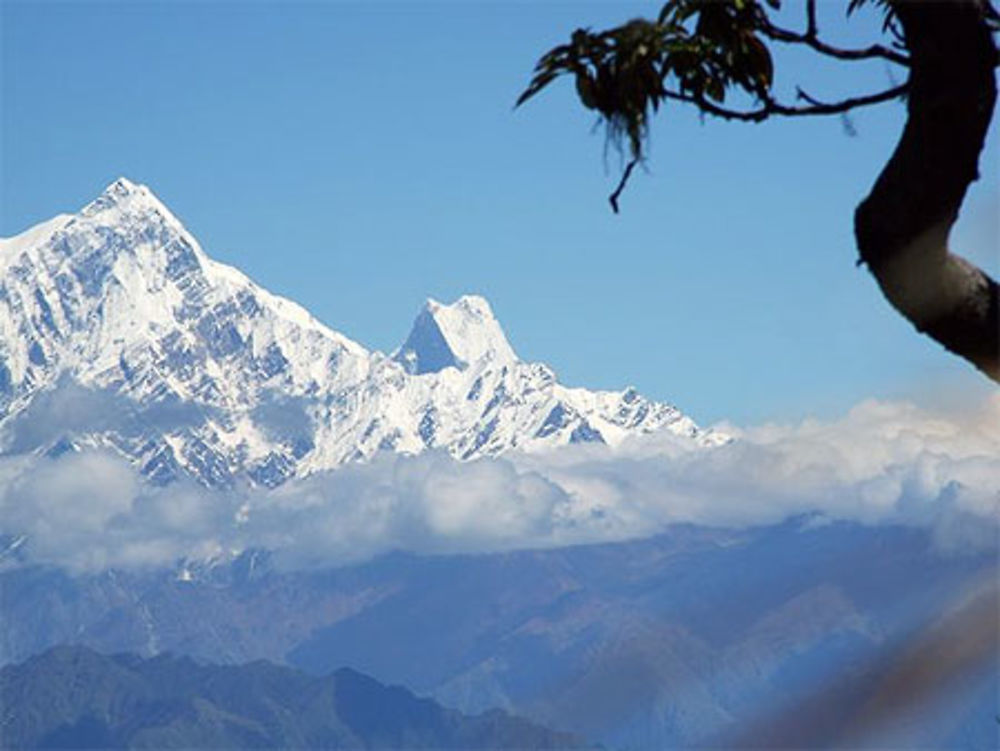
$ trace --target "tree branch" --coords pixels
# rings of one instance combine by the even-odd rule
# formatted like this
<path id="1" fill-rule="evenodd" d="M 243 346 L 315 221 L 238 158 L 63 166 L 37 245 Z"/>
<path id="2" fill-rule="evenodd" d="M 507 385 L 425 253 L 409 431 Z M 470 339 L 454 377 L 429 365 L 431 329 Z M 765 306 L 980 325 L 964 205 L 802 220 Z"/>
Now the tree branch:
<path id="1" fill-rule="evenodd" d="M 904 67 L 909 67 L 910 63 L 909 57 L 891 49 L 877 44 L 864 48 L 846 49 L 833 46 L 821 40 L 818 35 L 815 4 L 814 0 L 807 3 L 807 31 L 801 34 L 775 26 L 764 16 L 760 30 L 763 35 L 774 41 L 791 44 L 804 44 L 822 54 L 841 60 L 860 60 L 876 58 L 884 59 Z"/>
<path id="2" fill-rule="evenodd" d="M 617 187 L 608 199 L 615 214 L 619 213 L 618 200 L 626 185 L 634 168 L 640 159 L 634 157 L 628 164 L 625 169 L 621 179 Z"/>
<path id="3" fill-rule="evenodd" d="M 705 113 L 725 119 L 752 122 L 761 122 L 769 117 L 777 115 L 790 117 L 824 115 L 845 113 L 857 108 L 879 103 L 902 97 L 908 92 L 909 84 L 905 83 L 874 94 L 849 98 L 835 102 L 827 103 L 816 100 L 799 90 L 800 97 L 808 103 L 804 106 L 788 106 L 770 98 L 765 99 L 761 107 L 753 110 L 734 110 L 714 103 L 702 97 L 694 96 L 671 90 L 663 92 L 666 98 L 693 104 Z"/>
<path id="4" fill-rule="evenodd" d="M 737 120 L 751 122 L 761 122 L 772 114 L 766 106 L 755 110 L 743 111 L 730 109 L 713 103 L 705 99 L 666 89 L 664 93 L 665 98 L 693 104 L 702 112 L 728 120 Z"/>
<path id="5" fill-rule="evenodd" d="M 974 0 L 947 3 L 891 1 L 910 44 L 912 61 L 907 123 L 896 149 L 872 189 L 855 213 L 855 230 L 860 258 L 869 268 L 889 302 L 917 328 L 1000 383 L 1000 286 L 982 270 L 950 252 L 948 239 L 970 184 L 979 177 L 979 160 L 998 95 L 994 73 L 998 53 L 985 18 Z"/>

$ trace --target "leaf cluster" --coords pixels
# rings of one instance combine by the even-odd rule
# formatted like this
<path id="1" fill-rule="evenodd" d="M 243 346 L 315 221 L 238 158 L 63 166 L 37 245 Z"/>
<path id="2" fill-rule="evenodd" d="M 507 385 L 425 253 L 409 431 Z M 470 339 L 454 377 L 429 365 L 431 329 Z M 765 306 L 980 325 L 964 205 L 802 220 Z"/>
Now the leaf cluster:
<path id="1" fill-rule="evenodd" d="M 671 0 L 664 5 L 656 20 L 637 19 L 607 31 L 575 30 L 568 44 L 555 47 L 539 59 L 531 82 L 517 100 L 518 107 L 561 75 L 574 76 L 578 98 L 586 108 L 597 111 L 607 125 L 609 139 L 617 144 L 626 139 L 634 159 L 642 158 L 649 118 L 674 91 L 694 101 L 724 103 L 728 92 L 735 88 L 765 102 L 773 83 L 773 62 L 760 33 L 768 21 L 758 0 Z M 776 9 L 780 0 L 764 0 Z"/>

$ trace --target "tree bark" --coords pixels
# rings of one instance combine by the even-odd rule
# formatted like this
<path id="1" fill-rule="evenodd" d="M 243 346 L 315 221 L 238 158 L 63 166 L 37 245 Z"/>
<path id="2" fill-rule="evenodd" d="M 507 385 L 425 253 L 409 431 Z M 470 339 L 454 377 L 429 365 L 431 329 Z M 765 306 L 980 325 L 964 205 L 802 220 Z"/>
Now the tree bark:
<path id="1" fill-rule="evenodd" d="M 907 121 L 899 143 L 866 199 L 858 206 L 855 216 L 855 232 L 861 260 L 869 267 L 886 297 L 914 326 L 1000 383 L 1000 308 L 997 283 L 976 266 L 949 252 L 948 239 L 970 183 L 979 178 L 978 163 L 994 108 L 997 93 L 994 72 L 998 60 L 996 47 L 984 17 L 982 4 L 974 0 L 937 1 L 893 0 L 892 6 L 903 28 L 911 60 Z"/>

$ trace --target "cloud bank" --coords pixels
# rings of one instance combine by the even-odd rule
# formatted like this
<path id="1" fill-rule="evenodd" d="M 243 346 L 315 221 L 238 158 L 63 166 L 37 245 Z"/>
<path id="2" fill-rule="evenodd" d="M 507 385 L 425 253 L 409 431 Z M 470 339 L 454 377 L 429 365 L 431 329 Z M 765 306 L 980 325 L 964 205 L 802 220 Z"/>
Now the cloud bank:
<path id="1" fill-rule="evenodd" d="M 358 561 L 393 549 L 424 553 L 481 552 L 622 540 L 652 535 L 677 522 L 733 527 L 774 523 L 795 514 L 814 513 L 814 523 L 846 519 L 866 524 L 894 523 L 926 527 L 942 552 L 997 549 L 1000 514 L 1000 394 L 973 412 L 944 414 L 905 403 L 864 402 L 839 420 L 725 429 L 737 439 L 715 449 L 697 449 L 666 433 L 635 439 L 618 448 L 582 444 L 536 455 L 517 455 L 460 463 L 435 451 L 415 456 L 383 455 L 370 462 L 290 482 L 274 490 L 250 489 L 222 493 L 179 482 L 161 489 L 147 486 L 125 460 L 106 452 L 90 451 L 50 458 L 21 455 L 0 459 L 0 529 L 18 549 L 0 556 L 0 566 L 18 559 L 87 571 L 116 567 L 174 565 L 178 560 L 225 557 L 248 548 L 272 549 L 280 566 L 299 568 Z"/>

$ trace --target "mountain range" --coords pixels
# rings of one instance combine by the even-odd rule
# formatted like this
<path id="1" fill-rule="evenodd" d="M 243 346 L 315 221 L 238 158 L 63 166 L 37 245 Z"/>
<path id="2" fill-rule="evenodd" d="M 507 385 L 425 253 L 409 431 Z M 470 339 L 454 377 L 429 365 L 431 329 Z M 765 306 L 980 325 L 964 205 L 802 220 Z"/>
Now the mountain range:
<path id="1" fill-rule="evenodd" d="M 0 704 L 5 714 L 0 740 L 5 748 L 162 748 L 166 748 L 449 749 L 534 749 L 583 748 L 583 742 L 566 734 L 555 733 L 497 710 L 473 716 L 446 709 L 430 700 L 418 698 L 404 688 L 387 686 L 344 667 L 320 678 L 259 660 L 242 666 L 217 666 L 165 654 L 149 660 L 127 654 L 105 656 L 83 647 L 57 647 L 22 664 L 0 669 Z"/>
<path id="2" fill-rule="evenodd" d="M 923 530 L 903 526 L 826 523 L 808 516 L 766 527 L 727 530 L 679 525 L 653 538 L 606 544 L 470 555 L 387 554 L 356 565 L 297 571 L 282 570 L 265 551 L 248 551 L 231 561 L 199 568 L 112 570 L 77 575 L 52 567 L 27 565 L 0 571 L 0 664 L 19 662 L 59 644 L 81 644 L 105 653 L 184 654 L 202 662 L 240 664 L 265 658 L 322 678 L 346 666 L 473 716 L 494 708 L 621 750 L 677 748 L 995 748 L 998 686 L 996 551 L 940 556 Z M 959 612 L 979 594 L 979 613 L 941 631 L 949 613 Z M 880 706 L 882 726 L 869 727 L 864 738 L 847 737 Z M 923 695 L 902 699 L 923 684 Z"/>
<path id="3" fill-rule="evenodd" d="M 388 451 L 414 453 L 437 448 L 463 460 L 516 450 L 530 452 L 575 442 L 619 443 L 630 436 L 664 430 L 706 446 L 725 442 L 725 436 L 702 429 L 673 406 L 646 399 L 631 388 L 616 392 L 565 387 L 547 365 L 519 360 L 485 298 L 469 294 L 448 305 L 428 299 L 401 348 L 389 355 L 370 350 L 320 323 L 299 305 L 267 292 L 237 270 L 208 258 L 196 240 L 148 188 L 120 178 L 77 214 L 58 216 L 15 237 L 0 241 L 0 453 L 61 452 L 94 446 L 109 447 L 129 458 L 152 482 L 165 483 L 186 475 L 209 487 L 229 487 L 239 479 L 265 487 Z"/>
<path id="4" fill-rule="evenodd" d="M 448 305 L 429 300 L 396 352 L 372 352 L 205 254 L 191 234 L 147 188 L 120 179 L 77 214 L 59 216 L 0 244 L 0 542 L 0 653 L 5 707 L 16 707 L 15 746 L 94 742 L 116 745 L 384 744 L 490 745 L 477 729 L 509 727 L 494 708 L 619 749 L 686 747 L 996 747 L 997 546 L 954 542 L 989 538 L 992 520 L 974 511 L 993 486 L 992 443 L 949 457 L 946 444 L 922 441 L 904 422 L 869 425 L 859 448 L 805 432 L 803 453 L 765 450 L 750 439 L 708 450 L 731 440 L 634 391 L 592 391 L 560 385 L 550 367 L 519 360 L 485 299 L 467 295 Z M 621 446 L 610 454 L 626 481 L 608 486 L 607 464 L 591 463 L 572 490 L 581 514 L 567 513 L 541 474 L 519 494 L 511 456 L 524 467 L 606 452 L 552 450 L 576 443 Z M 360 692 L 444 733 L 367 736 L 336 697 Z M 427 463 L 462 472 L 432 494 L 394 497 L 380 478 Z M 755 513 L 705 517 L 700 524 L 660 513 L 686 493 L 697 501 Z M 479 536 L 507 518 L 476 494 L 477 471 L 515 513 L 503 546 Z M 561 744 L 562 739 L 520 725 L 496 745 Z M 654 524 L 616 526 L 610 503 L 643 520 L 646 485 L 652 488 Z M 629 450 L 648 446 L 683 446 L 676 473 L 666 455 L 639 461 Z M 553 518 L 570 529 L 584 518 L 601 536 L 548 535 Z M 382 688 L 374 680 L 402 685 L 452 710 Z M 140 656 L 107 658 L 84 650 L 49 649 L 68 644 Z M 132 471 L 107 452 L 123 455 L 153 486 L 138 488 Z M 857 456 L 880 441 L 887 444 L 885 457 Z M 427 457 L 386 459 L 379 452 L 425 453 Z M 392 714 L 368 730 L 393 733 Z M 889 514 L 896 493 L 910 514 Z M 825 496 L 844 493 L 845 514 Z M 863 481 L 823 480 L 842 471 Z M 447 545 L 425 545 L 432 531 Z M 757 488 L 756 474 L 778 477 Z M 386 538 L 366 549 L 366 535 Z"/>

